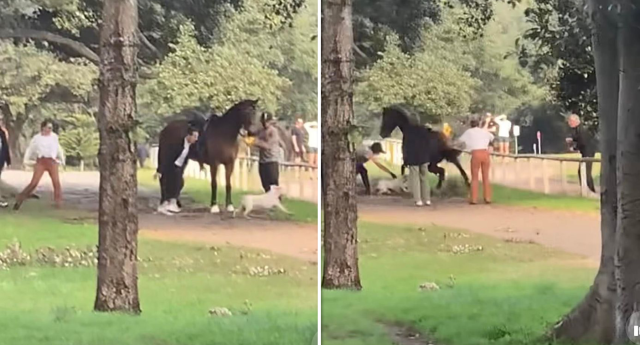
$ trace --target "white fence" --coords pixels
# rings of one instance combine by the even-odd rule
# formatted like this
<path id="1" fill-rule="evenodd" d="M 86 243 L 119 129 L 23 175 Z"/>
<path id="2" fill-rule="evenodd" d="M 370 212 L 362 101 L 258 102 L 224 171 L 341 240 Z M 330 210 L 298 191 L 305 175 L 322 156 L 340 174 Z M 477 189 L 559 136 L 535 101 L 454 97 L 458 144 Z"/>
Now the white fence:
<path id="1" fill-rule="evenodd" d="M 317 203 L 318 199 L 318 191 L 317 168 L 311 166 L 307 164 L 287 163 L 280 163 L 280 186 L 283 187 L 287 196 L 293 198 Z M 236 159 L 233 173 L 231 179 L 231 184 L 233 188 L 238 190 L 255 192 L 263 190 L 258 173 L 258 163 L 257 159 L 253 157 L 243 156 Z M 204 180 L 211 182 L 211 176 L 209 167 L 205 165 L 205 169 L 201 171 L 198 163 L 193 161 L 189 161 L 184 173 L 186 177 Z M 221 165 L 218 169 L 216 178 L 218 185 L 218 190 L 223 190 L 226 185 L 225 172 L 225 168 Z M 155 169 L 158 164 L 158 147 L 152 147 L 150 151 L 150 156 L 151 166 Z"/>
<path id="2" fill-rule="evenodd" d="M 597 198 L 598 194 L 592 192 L 587 188 L 586 178 L 578 176 L 578 169 L 582 175 L 586 175 L 586 165 L 589 161 L 592 165 L 596 192 L 599 191 L 600 158 L 576 158 L 547 155 L 502 155 L 493 153 L 492 157 L 490 174 L 491 182 L 510 187 L 529 190 L 546 194 L 571 195 L 593 198 Z M 381 141 L 386 154 L 384 158 L 395 165 L 402 164 L 401 140 L 393 139 L 386 139 Z M 466 171 L 470 176 L 470 154 L 465 152 L 461 157 L 461 162 Z M 452 164 L 444 163 L 446 167 L 448 175 L 459 175 L 457 170 Z"/>

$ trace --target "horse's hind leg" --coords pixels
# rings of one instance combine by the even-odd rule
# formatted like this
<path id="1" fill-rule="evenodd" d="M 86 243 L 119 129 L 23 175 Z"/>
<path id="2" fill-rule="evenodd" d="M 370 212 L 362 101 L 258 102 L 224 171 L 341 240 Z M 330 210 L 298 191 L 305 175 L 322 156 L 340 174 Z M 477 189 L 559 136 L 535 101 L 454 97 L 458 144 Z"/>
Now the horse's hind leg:
<path id="1" fill-rule="evenodd" d="M 211 187 L 211 207 L 210 212 L 216 214 L 220 212 L 219 207 L 217 204 L 217 176 L 218 164 L 212 164 L 210 165 Z"/>
<path id="2" fill-rule="evenodd" d="M 228 212 L 234 212 L 234 207 L 232 201 L 231 192 L 232 194 L 231 178 L 234 168 L 234 164 L 233 162 L 231 163 L 225 164 L 225 178 L 226 183 L 225 187 L 226 193 L 226 208 Z"/>
<path id="3" fill-rule="evenodd" d="M 469 178 L 466 172 L 459 161 L 459 160 L 456 156 L 455 158 L 448 161 L 453 164 L 454 164 L 459 171 L 463 178 L 467 187 L 470 187 L 470 183 Z"/>
<path id="4" fill-rule="evenodd" d="M 434 174 L 438 176 L 438 182 L 436 188 L 436 189 L 440 189 L 442 186 L 443 182 L 445 178 L 445 170 L 437 165 L 437 163 L 429 163 L 428 168 L 429 171 Z"/>

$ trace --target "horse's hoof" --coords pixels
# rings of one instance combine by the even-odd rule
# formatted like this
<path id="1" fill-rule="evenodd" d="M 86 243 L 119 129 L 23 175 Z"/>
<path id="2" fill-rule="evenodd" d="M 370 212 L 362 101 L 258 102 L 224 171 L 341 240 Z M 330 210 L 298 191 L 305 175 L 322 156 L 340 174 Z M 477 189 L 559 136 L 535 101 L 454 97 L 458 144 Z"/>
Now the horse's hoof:
<path id="1" fill-rule="evenodd" d="M 210 210 L 210 213 L 213 214 L 219 214 L 220 212 L 219 206 L 217 205 L 213 205 Z"/>
<path id="2" fill-rule="evenodd" d="M 228 205 L 226 209 L 228 213 L 229 212 L 234 212 L 235 210 L 234 206 L 232 205 Z"/>

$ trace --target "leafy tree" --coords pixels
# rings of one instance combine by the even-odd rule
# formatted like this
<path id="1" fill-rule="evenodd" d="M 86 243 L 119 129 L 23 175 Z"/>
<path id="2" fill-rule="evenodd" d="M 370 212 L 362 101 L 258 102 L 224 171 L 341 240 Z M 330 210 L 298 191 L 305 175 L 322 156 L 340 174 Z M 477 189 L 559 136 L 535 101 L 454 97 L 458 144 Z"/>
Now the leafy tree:
<path id="1" fill-rule="evenodd" d="M 66 157 L 72 157 L 79 160 L 81 170 L 84 170 L 84 166 L 85 162 L 95 159 L 97 157 L 99 146 L 99 135 L 97 131 L 97 124 L 95 119 L 92 115 L 84 113 L 78 113 L 63 117 L 65 118 L 65 125 L 69 127 L 60 134 L 60 143 L 64 150 Z"/>

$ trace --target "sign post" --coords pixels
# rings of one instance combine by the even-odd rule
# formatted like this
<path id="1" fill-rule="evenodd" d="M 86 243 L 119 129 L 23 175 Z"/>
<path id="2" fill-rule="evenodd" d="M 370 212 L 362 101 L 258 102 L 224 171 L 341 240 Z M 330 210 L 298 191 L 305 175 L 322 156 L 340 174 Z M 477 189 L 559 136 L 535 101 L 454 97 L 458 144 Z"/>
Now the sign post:
<path id="1" fill-rule="evenodd" d="M 541 132 L 539 131 L 538 130 L 536 136 L 537 134 L 538 146 L 538 154 L 541 154 Z"/>
<path id="2" fill-rule="evenodd" d="M 515 155 L 518 155 L 519 148 L 518 143 L 518 138 L 520 134 L 520 126 L 516 125 L 514 125 L 512 129 L 513 129 L 513 133 L 515 140 Z"/>

